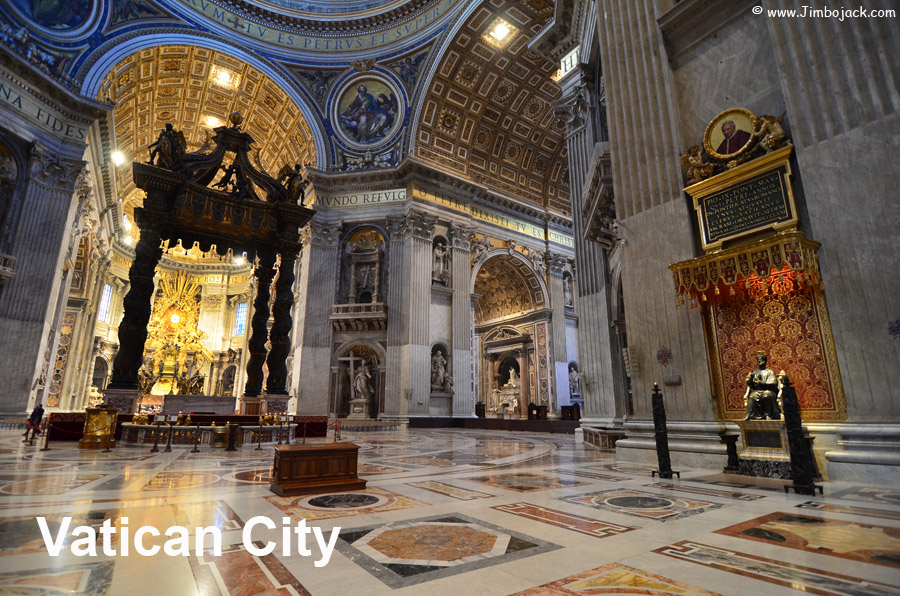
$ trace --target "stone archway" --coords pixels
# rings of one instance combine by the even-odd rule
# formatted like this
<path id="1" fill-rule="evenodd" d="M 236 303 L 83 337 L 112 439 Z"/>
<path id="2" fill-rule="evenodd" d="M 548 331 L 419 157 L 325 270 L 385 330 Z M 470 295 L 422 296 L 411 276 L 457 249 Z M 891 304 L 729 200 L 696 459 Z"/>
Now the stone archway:
<path id="1" fill-rule="evenodd" d="M 533 269 L 531 262 L 517 252 L 495 250 L 476 266 L 473 291 L 477 348 L 479 400 L 485 403 L 487 415 L 520 417 L 525 414 L 530 403 L 549 406 L 553 403 L 550 362 L 550 326 L 551 312 L 544 282 Z"/>

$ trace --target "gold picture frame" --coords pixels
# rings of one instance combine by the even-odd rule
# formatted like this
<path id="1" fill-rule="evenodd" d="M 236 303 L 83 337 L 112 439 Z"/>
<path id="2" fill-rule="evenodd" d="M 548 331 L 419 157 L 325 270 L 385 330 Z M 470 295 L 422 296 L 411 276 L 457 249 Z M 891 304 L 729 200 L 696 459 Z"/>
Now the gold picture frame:
<path id="1" fill-rule="evenodd" d="M 753 135 L 756 128 L 756 117 L 754 113 L 744 108 L 730 108 L 720 113 L 709 123 L 704 134 L 703 144 L 706 151 L 713 159 L 724 161 L 730 160 L 738 157 L 750 150 L 753 145 Z M 727 124 L 731 124 L 732 130 L 731 134 L 727 134 Z"/>

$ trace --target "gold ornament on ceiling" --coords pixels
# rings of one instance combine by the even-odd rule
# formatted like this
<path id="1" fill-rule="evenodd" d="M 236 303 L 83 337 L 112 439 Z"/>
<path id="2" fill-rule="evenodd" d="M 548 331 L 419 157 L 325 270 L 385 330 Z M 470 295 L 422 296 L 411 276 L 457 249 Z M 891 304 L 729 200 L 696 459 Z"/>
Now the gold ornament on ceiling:
<path id="1" fill-rule="evenodd" d="M 571 215 L 566 144 L 562 128 L 557 125 L 551 102 L 560 98 L 561 90 L 551 78 L 559 67 L 528 50 L 527 43 L 553 16 L 553 4 L 544 2 L 517 3 L 505 2 L 481 5 L 459 31 L 442 58 L 424 101 L 416 142 L 418 160 L 439 166 L 500 193 L 567 216 Z M 505 9 L 497 12 L 496 5 Z"/>
<path id="2" fill-rule="evenodd" d="M 534 272 L 527 264 L 513 257 L 502 255 L 490 258 L 482 266 L 476 276 L 474 293 L 482 296 L 475 302 L 475 312 L 476 320 L 479 324 L 497 319 L 524 314 L 544 306 L 544 296 L 539 282 Z"/>

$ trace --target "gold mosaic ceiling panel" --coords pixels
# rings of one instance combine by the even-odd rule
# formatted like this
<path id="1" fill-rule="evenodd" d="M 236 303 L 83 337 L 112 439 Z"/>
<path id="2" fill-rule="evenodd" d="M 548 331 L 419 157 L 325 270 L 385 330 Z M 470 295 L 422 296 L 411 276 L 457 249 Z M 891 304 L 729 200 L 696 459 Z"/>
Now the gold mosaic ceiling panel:
<path id="1" fill-rule="evenodd" d="M 183 131 L 190 151 L 199 149 L 214 126 L 222 126 L 231 112 L 238 111 L 244 115 L 243 129 L 255 139 L 261 162 L 270 175 L 276 175 L 284 164 L 315 162 L 315 151 L 309 127 L 298 108 L 281 88 L 262 73 L 242 62 L 216 51 L 188 46 L 163 46 L 140 51 L 123 60 L 109 73 L 100 93 L 101 98 L 107 95 L 118 104 L 114 111 L 117 147 L 125 154 L 126 164 L 117 168 L 119 193 L 125 204 L 125 212 L 130 216 L 140 191 L 133 184 L 130 162 L 148 160 L 147 146 L 155 141 L 166 123 L 172 123 L 175 129 Z"/>
<path id="2" fill-rule="evenodd" d="M 476 276 L 474 292 L 482 297 L 475 302 L 475 317 L 478 324 L 504 317 L 526 313 L 535 309 L 544 307 L 544 295 L 539 281 L 527 264 L 511 256 L 496 256 L 487 260 L 482 266 Z"/>
<path id="3" fill-rule="evenodd" d="M 425 100 L 416 140 L 418 157 L 505 194 L 571 217 L 565 133 L 554 114 L 550 103 L 560 97 L 560 89 L 551 78 L 559 67 L 528 50 L 527 42 L 553 15 L 553 3 L 543 0 L 516 1 L 490 0 L 479 7 L 457 34 L 441 61 Z M 491 41 L 489 34 L 499 17 L 510 25 L 511 32 L 504 45 Z"/>

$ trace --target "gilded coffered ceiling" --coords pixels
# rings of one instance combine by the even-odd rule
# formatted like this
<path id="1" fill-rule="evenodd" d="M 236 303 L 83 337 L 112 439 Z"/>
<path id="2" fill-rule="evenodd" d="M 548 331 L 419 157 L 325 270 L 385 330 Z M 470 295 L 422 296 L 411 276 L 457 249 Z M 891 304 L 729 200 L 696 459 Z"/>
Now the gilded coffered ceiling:
<path id="1" fill-rule="evenodd" d="M 571 215 L 566 148 L 563 128 L 557 121 L 551 103 L 560 97 L 560 90 L 552 78 L 558 67 L 528 49 L 527 43 L 553 15 L 553 4 L 545 0 L 518 1 L 490 0 L 479 7 L 458 32 L 440 62 L 425 99 L 416 137 L 416 155 L 418 159 L 441 167 L 501 193 L 567 216 Z M 502 42 L 491 36 L 501 18 L 509 31 Z"/>
<path id="2" fill-rule="evenodd" d="M 230 113 L 236 111 L 244 115 L 243 129 L 255 139 L 261 164 L 273 176 L 286 164 L 315 162 L 315 151 L 309 127 L 298 108 L 280 87 L 259 71 L 222 53 L 202 48 L 182 46 L 163 46 L 139 51 L 117 64 L 107 77 L 100 95 L 115 102 L 114 118 L 117 148 L 125 154 L 126 163 L 117 168 L 119 196 L 123 199 L 125 214 L 130 217 L 140 192 L 133 184 L 130 161 L 147 161 L 147 146 L 155 141 L 166 123 L 172 123 L 175 129 L 183 131 L 190 151 L 199 150 L 212 128 L 225 124 Z"/>
<path id="3" fill-rule="evenodd" d="M 537 308 L 542 308 L 546 305 L 540 283 L 534 273 L 527 264 L 511 256 L 502 255 L 489 258 L 479 270 L 476 278 L 474 292 L 481 296 L 475 303 L 475 317 L 478 324 L 508 316 L 526 313 Z"/>

